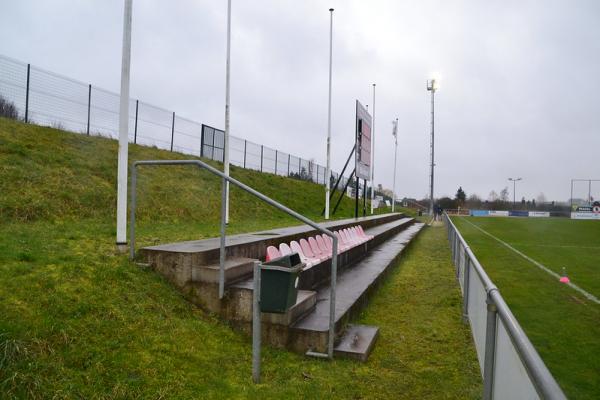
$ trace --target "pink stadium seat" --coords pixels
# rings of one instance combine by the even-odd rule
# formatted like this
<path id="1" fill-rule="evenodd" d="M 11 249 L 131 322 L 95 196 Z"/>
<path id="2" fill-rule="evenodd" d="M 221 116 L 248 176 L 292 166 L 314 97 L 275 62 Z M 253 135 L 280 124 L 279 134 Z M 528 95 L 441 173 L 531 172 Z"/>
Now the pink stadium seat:
<path id="1" fill-rule="evenodd" d="M 345 243 L 348 247 L 354 247 L 356 244 L 349 236 L 346 228 L 341 231 L 342 238 L 344 239 Z"/>
<path id="2" fill-rule="evenodd" d="M 319 257 L 315 255 L 310 246 L 310 245 L 306 239 L 302 238 L 299 242 L 302 250 L 304 254 L 307 258 L 312 259 L 319 260 Z"/>
<path id="3" fill-rule="evenodd" d="M 327 255 L 331 256 L 332 252 L 332 250 L 328 248 L 322 236 L 318 235 L 316 237 L 317 244 L 322 253 Z"/>
<path id="4" fill-rule="evenodd" d="M 352 227 L 351 230 L 352 233 L 356 239 L 359 243 L 363 243 L 367 241 L 367 239 L 363 236 L 362 236 L 357 228 L 358 227 Z"/>
<path id="5" fill-rule="evenodd" d="M 309 245 L 314 255 L 320 259 L 322 261 L 327 259 L 331 256 L 327 254 L 322 252 L 318 245 L 317 240 L 313 237 L 309 237 L 308 240 Z"/>
<path id="6" fill-rule="evenodd" d="M 329 252 L 333 251 L 332 250 L 332 240 L 328 235 L 324 234 L 322 234 L 321 237 L 322 238 L 325 245 Z"/>
<path id="7" fill-rule="evenodd" d="M 338 240 L 338 245 L 339 249 L 338 249 L 340 253 L 347 250 L 349 247 L 349 246 L 346 242 L 340 231 L 337 231 L 333 233 L 337 236 Z"/>
<path id="8" fill-rule="evenodd" d="M 280 243 L 279 248 L 279 250 L 282 256 L 288 255 L 292 254 L 292 251 L 290 247 L 287 243 Z"/>
<path id="9" fill-rule="evenodd" d="M 357 227 L 361 234 L 363 236 L 368 240 L 372 239 L 375 236 L 371 235 L 367 235 L 364 231 L 363 227 L 360 225 L 357 226 Z"/>
<path id="10" fill-rule="evenodd" d="M 275 259 L 281 257 L 281 254 L 278 249 L 274 246 L 268 246 L 267 248 L 266 261 L 271 261 L 269 260 Z"/>
<path id="11" fill-rule="evenodd" d="M 308 267 L 310 267 L 315 264 L 318 263 L 318 260 L 311 259 L 306 256 L 303 251 L 300 245 L 297 241 L 291 241 L 290 244 L 291 250 L 296 253 L 298 253 L 301 259 L 306 265 Z"/>

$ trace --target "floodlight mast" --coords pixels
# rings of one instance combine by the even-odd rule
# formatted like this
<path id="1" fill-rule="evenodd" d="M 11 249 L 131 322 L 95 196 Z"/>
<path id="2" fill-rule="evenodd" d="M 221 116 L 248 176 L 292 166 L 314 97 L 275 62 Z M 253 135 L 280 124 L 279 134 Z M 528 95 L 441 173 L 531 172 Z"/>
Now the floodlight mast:
<path id="1" fill-rule="evenodd" d="M 227 9 L 227 23 L 226 56 L 226 83 L 225 106 L 225 122 L 224 145 L 224 174 L 228 177 L 230 172 L 229 157 L 229 144 L 230 122 L 230 58 L 231 36 L 231 0 L 228 0 Z M 223 178 L 223 182 L 222 182 L 225 200 L 225 223 L 228 224 L 229 220 L 229 182 Z"/>
<path id="2" fill-rule="evenodd" d="M 325 202 L 325 220 L 329 219 L 330 198 L 331 174 L 330 160 L 331 142 L 331 116 L 332 82 L 332 37 L 333 15 L 334 8 L 329 8 L 330 16 L 330 31 L 329 54 L 329 78 L 328 101 L 328 121 L 327 140 L 326 147 L 327 145 L 325 180 L 326 189 Z"/>
<path id="3" fill-rule="evenodd" d="M 396 194 L 396 172 L 397 166 L 396 168 L 397 158 L 397 134 L 398 118 L 396 118 L 396 120 L 392 122 L 393 126 L 393 130 L 392 134 L 394 137 L 395 143 L 394 162 L 393 181 L 392 202 L 392 210 L 390 211 L 394 212 L 395 210 Z"/>
<path id="4" fill-rule="evenodd" d="M 117 195 L 117 221 L 116 244 L 119 250 L 125 251 L 127 242 L 127 196 L 128 174 L 128 141 L 129 107 L 130 73 L 131 55 L 131 37 L 132 15 L 132 0 L 124 0 L 124 7 L 123 35 L 122 50 L 122 59 L 121 78 L 120 97 L 119 120 L 118 164 Z"/>
<path id="5" fill-rule="evenodd" d="M 430 79 L 432 80 L 427 81 L 427 90 L 431 92 L 431 145 L 430 143 L 431 151 L 431 160 L 430 183 L 430 206 L 429 211 L 430 215 L 433 215 L 434 199 L 434 168 L 435 164 L 434 159 L 434 99 L 435 91 L 437 90 L 436 81 L 435 79 Z"/>
<path id="6" fill-rule="evenodd" d="M 375 141 L 375 90 L 377 84 L 373 83 L 373 106 L 372 119 L 371 142 L 371 161 L 370 159 L 371 165 L 371 204 L 370 208 L 371 216 L 374 212 L 374 195 L 375 191 L 374 170 L 374 163 Z"/>
<path id="7" fill-rule="evenodd" d="M 521 181 L 523 179 L 520 177 L 518 178 L 508 178 L 508 180 L 513 182 L 513 210 L 516 206 L 516 183 L 517 181 Z"/>

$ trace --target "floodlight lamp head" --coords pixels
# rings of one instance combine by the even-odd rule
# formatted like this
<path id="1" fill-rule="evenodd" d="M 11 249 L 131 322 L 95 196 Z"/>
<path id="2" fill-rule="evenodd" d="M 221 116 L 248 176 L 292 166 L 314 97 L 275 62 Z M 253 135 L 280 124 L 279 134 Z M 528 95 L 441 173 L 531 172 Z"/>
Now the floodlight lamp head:
<path id="1" fill-rule="evenodd" d="M 330 8 L 329 11 L 332 12 L 334 11 L 334 8 Z"/>
<path id="2" fill-rule="evenodd" d="M 434 92 L 438 89 L 438 85 L 436 83 L 436 79 L 432 79 L 427 81 L 427 89 L 428 91 L 432 91 Z"/>

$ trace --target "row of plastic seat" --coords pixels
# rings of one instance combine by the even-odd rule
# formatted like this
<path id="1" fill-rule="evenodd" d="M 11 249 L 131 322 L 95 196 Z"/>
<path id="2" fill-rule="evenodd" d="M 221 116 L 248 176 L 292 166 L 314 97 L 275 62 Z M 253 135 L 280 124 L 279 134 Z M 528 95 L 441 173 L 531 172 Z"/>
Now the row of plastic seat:
<path id="1" fill-rule="evenodd" d="M 333 240 L 327 235 L 323 234 L 306 239 L 302 238 L 300 241 L 293 241 L 288 244 L 284 243 L 279 244 L 279 248 L 272 246 L 267 247 L 266 261 L 294 253 L 298 253 L 302 261 L 309 267 L 313 266 L 332 257 L 332 252 Z M 334 232 L 338 239 L 338 254 L 364 243 L 372 238 L 372 235 L 367 235 L 361 226 L 357 226 L 340 230 Z"/>

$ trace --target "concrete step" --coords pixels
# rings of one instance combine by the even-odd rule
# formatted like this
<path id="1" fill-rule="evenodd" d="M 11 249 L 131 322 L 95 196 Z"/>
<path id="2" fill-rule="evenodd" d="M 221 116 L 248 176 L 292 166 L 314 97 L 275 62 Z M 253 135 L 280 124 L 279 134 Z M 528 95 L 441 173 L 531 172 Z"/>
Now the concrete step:
<path id="1" fill-rule="evenodd" d="M 401 254 L 413 238 L 417 235 L 425 224 L 416 223 L 394 236 L 383 244 L 374 249 L 362 260 L 338 275 L 336 290 L 336 307 L 335 314 L 336 332 L 342 333 L 350 318 L 360 310 L 366 301 L 370 292 L 374 290 L 385 274 L 387 270 L 397 262 Z M 317 293 L 317 305 L 314 311 L 291 326 L 293 333 L 295 350 L 301 352 L 307 349 L 319 352 L 325 352 L 328 339 L 329 319 L 329 302 L 330 286 L 320 287 Z"/>
<path id="2" fill-rule="evenodd" d="M 346 327 L 345 332 L 334 349 L 334 356 L 355 359 L 362 362 L 366 362 L 373 349 L 379 334 L 379 328 L 375 326 L 363 325 L 355 325 L 351 324 Z"/>
<path id="3" fill-rule="evenodd" d="M 225 261 L 224 269 L 225 281 L 226 286 L 244 279 L 253 274 L 253 267 L 255 262 L 259 260 L 243 257 L 228 257 Z M 198 266 L 192 266 L 191 282 L 219 283 L 219 277 L 220 263 L 215 263 L 213 264 Z"/>

